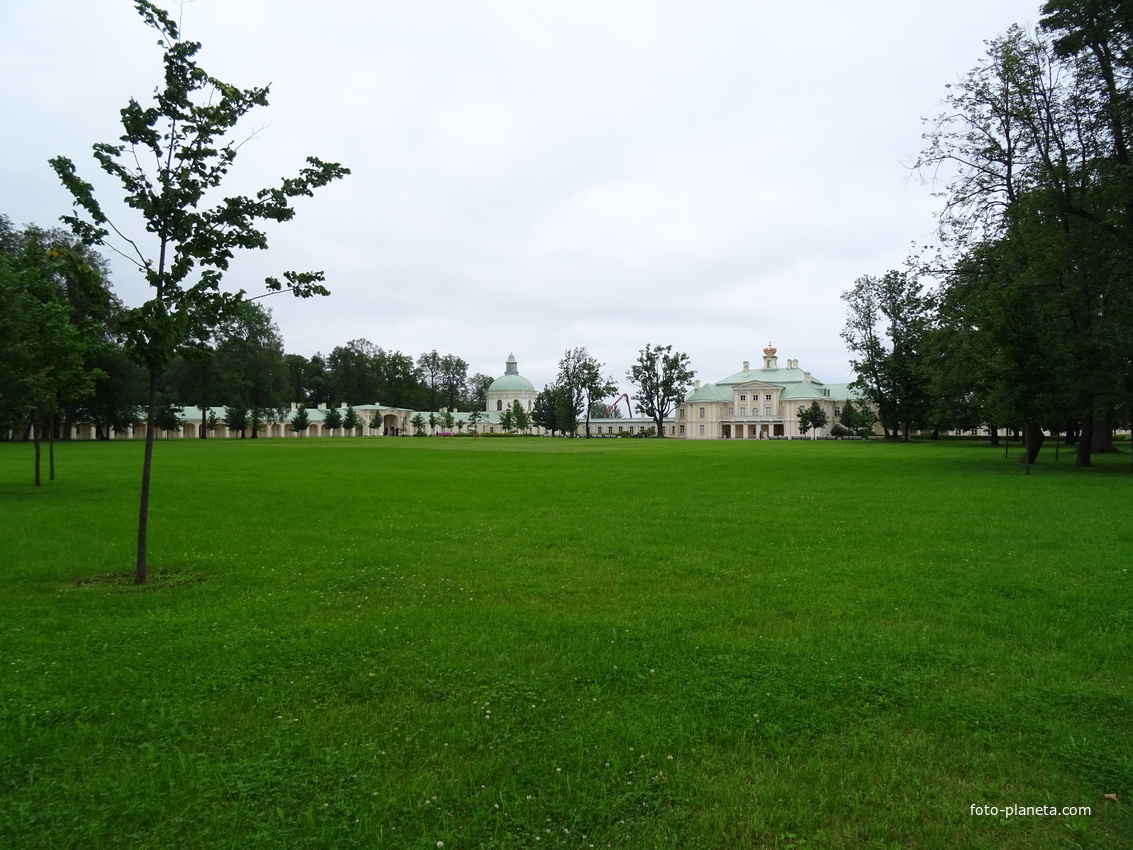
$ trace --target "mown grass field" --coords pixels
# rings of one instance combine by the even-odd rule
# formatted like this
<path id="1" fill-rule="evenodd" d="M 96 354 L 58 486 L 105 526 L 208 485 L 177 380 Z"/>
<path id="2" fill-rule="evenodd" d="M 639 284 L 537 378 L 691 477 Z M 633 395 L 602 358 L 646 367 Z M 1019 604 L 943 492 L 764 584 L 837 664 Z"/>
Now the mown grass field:
<path id="1" fill-rule="evenodd" d="M 59 445 L 59 480 L 31 487 L 31 446 L 0 443 L 0 847 L 385 848 L 971 848 L 1128 847 L 1133 839 L 1133 532 L 1129 454 L 1108 457 L 1087 472 L 1045 456 L 1029 478 L 1000 451 L 973 444 L 415 439 L 164 441 L 156 449 L 151 527 L 151 584 L 131 586 L 141 443 Z M 972 816 L 971 805 L 1091 806 L 1089 816 Z"/>

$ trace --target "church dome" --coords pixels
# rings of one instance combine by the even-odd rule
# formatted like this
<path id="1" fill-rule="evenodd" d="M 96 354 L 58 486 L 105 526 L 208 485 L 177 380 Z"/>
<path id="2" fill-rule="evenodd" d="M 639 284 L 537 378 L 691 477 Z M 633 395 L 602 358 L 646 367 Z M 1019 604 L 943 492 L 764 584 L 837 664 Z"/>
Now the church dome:
<path id="1" fill-rule="evenodd" d="M 530 381 L 520 375 L 518 371 L 516 358 L 511 353 L 506 363 L 505 374 L 493 381 L 487 392 L 536 392 Z"/>

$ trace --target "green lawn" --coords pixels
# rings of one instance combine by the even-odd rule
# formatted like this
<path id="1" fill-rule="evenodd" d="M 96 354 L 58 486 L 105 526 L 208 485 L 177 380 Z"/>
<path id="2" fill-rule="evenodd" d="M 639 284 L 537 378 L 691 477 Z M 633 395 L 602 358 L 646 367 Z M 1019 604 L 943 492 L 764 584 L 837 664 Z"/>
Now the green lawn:
<path id="1" fill-rule="evenodd" d="M 979 848 L 1128 847 L 1133 839 L 1133 532 L 1129 454 L 1105 457 L 1090 471 L 1045 456 L 1030 476 L 987 445 L 728 441 L 383 439 L 162 441 L 155 450 L 149 586 L 130 585 L 142 443 L 58 445 L 59 480 L 32 488 L 31 446 L 0 443 L 0 847 L 466 848 L 651 847 Z M 972 816 L 971 806 L 1091 806 L 1090 816 Z"/>

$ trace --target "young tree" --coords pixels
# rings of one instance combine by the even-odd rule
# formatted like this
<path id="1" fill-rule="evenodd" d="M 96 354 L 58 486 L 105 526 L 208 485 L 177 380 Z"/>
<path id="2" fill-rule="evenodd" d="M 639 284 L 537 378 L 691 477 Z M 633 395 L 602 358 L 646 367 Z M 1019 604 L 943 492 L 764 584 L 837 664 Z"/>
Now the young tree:
<path id="1" fill-rule="evenodd" d="M 239 432 L 241 440 L 245 438 L 248 424 L 247 410 L 242 406 L 229 406 L 225 408 L 225 421 L 229 434 L 235 432 Z"/>
<path id="2" fill-rule="evenodd" d="M 219 420 L 214 411 L 210 409 L 207 415 L 205 426 L 210 433 L 215 433 L 219 424 Z"/>
<path id="3" fill-rule="evenodd" d="M 515 426 L 514 413 L 513 408 L 509 407 L 505 407 L 501 413 L 499 419 L 500 426 L 505 433 L 511 433 Z"/>
<path id="4" fill-rule="evenodd" d="M 519 401 L 514 400 L 512 410 L 512 421 L 516 430 L 522 432 L 526 432 L 530 426 L 530 416 Z"/>
<path id="5" fill-rule="evenodd" d="M 167 440 L 170 433 L 175 432 L 179 433 L 182 429 L 182 425 L 179 414 L 183 414 L 183 408 L 166 400 L 162 400 L 159 404 L 159 408 L 155 421 L 155 426 L 159 429 L 166 432 Z"/>
<path id="6" fill-rule="evenodd" d="M 454 422 L 454 417 L 451 411 L 446 410 L 445 412 L 441 414 L 441 424 L 447 433 L 451 433 Z"/>
<path id="7" fill-rule="evenodd" d="M 473 409 L 469 415 L 469 426 L 471 431 L 474 436 L 478 436 L 478 424 L 483 417 L 479 409 Z"/>
<path id="8" fill-rule="evenodd" d="M 148 513 L 158 375 L 193 329 L 214 326 L 244 295 L 222 291 L 219 286 L 236 249 L 268 247 L 260 222 L 286 222 L 296 214 L 291 201 L 350 173 L 346 168 L 311 157 L 297 175 L 251 197 L 225 197 L 210 208 L 203 207 L 227 176 L 241 142 L 229 136 L 241 118 L 256 106 L 267 106 L 268 88 L 242 89 L 210 77 L 194 60 L 200 43 L 183 40 L 174 19 L 148 0 L 136 0 L 135 5 L 145 24 L 159 33 L 165 70 L 163 86 L 148 109 L 132 99 L 120 115 L 124 131 L 118 144 L 96 143 L 93 156 L 104 171 L 119 180 L 126 193 L 126 204 L 141 214 L 147 239 L 152 239 L 153 254 L 145 252 L 140 241 L 126 237 L 126 228 L 110 220 L 95 197 L 93 186 L 79 177 L 70 158 L 56 157 L 50 163 L 74 200 L 79 213 L 63 218 L 87 244 L 106 244 L 134 262 L 152 288 L 152 297 L 140 307 L 126 312 L 124 325 L 130 349 L 148 371 L 147 435 L 142 472 L 135 583 L 146 582 Z M 321 272 L 284 272 L 286 284 L 272 277 L 266 280 L 269 291 L 289 290 L 300 298 L 326 293 Z"/>
<path id="9" fill-rule="evenodd" d="M 627 377 L 638 389 L 634 397 L 643 411 L 654 420 L 657 436 L 664 437 L 663 421 L 683 399 L 696 373 L 689 368 L 689 356 L 682 352 L 672 352 L 672 345 L 652 347 L 648 344 L 639 353 L 638 360 L 627 373 Z"/>
<path id="10" fill-rule="evenodd" d="M 369 419 L 369 426 L 372 431 L 377 432 L 381 432 L 383 425 L 382 415 L 380 410 L 376 410 Z"/>
<path id="11" fill-rule="evenodd" d="M 800 406 L 797 412 L 798 427 L 799 431 L 804 437 L 809 431 L 812 425 L 811 415 L 811 411 L 809 407 Z"/>
<path id="12" fill-rule="evenodd" d="M 815 430 L 815 437 L 817 437 L 817 430 L 825 427 L 828 423 L 828 416 L 824 410 L 817 401 L 813 401 L 805 411 L 806 417 L 809 427 Z M 802 421 L 802 416 L 800 413 L 800 430 L 806 433 L 801 427 Z"/>
<path id="13" fill-rule="evenodd" d="M 310 421 L 306 406 L 300 403 L 297 407 L 289 427 L 294 432 L 298 434 L 301 438 L 310 425 Z"/>
<path id="14" fill-rule="evenodd" d="M 411 420 L 414 431 L 414 436 L 418 436 L 420 437 L 425 436 L 425 418 L 419 413 L 415 413 Z"/>
<path id="15" fill-rule="evenodd" d="M 359 425 L 359 421 L 358 416 L 351 404 L 348 403 L 342 418 L 342 426 L 346 435 L 353 437 L 356 435 L 356 431 Z"/>
<path id="16" fill-rule="evenodd" d="M 323 425 L 332 437 L 335 431 L 343 426 L 343 418 L 338 407 L 329 404 L 324 415 Z"/>

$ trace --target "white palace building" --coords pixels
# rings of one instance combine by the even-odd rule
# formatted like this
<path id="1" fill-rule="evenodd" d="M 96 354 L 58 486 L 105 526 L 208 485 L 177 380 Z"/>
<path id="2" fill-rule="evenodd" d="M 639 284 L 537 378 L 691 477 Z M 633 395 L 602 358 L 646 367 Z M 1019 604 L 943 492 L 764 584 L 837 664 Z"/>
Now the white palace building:
<path id="1" fill-rule="evenodd" d="M 778 366 L 777 349 L 769 344 L 763 351 L 762 368 L 752 369 L 746 360 L 741 371 L 710 384 L 697 381 L 672 416 L 663 422 L 665 436 L 689 439 L 787 439 L 800 437 L 797 413 L 815 401 L 823 408 L 831 425 L 836 422 L 846 399 L 861 404 L 861 397 L 846 384 L 825 384 L 798 367 L 798 360 L 787 360 L 785 369 Z M 451 433 L 500 433 L 500 414 L 517 402 L 530 414 L 538 394 L 531 382 L 519 373 L 516 357 L 509 355 L 502 375 L 488 387 L 486 410 L 479 412 L 473 424 L 471 413 L 452 411 L 454 423 Z M 388 436 L 413 434 L 413 418 L 420 412 L 428 435 L 448 433 L 439 422 L 446 411 L 424 412 L 374 403 L 353 406 L 359 422 L 356 436 Z M 591 418 L 591 433 L 596 436 L 643 435 L 655 428 L 653 421 L 640 415 L 636 418 Z M 179 416 L 182 426 L 180 432 L 157 432 L 157 437 L 194 438 L 204 426 L 200 408 L 186 408 Z M 299 438 L 290 426 L 298 406 L 293 403 L 282 417 L 263 423 L 260 437 Z M 343 428 L 329 429 L 325 426 L 326 405 L 308 409 L 309 426 L 306 437 L 348 436 Z M 219 424 L 208 436 L 220 438 L 238 437 L 224 425 L 224 407 L 205 409 L 204 420 L 213 415 Z M 81 423 L 71 432 L 74 439 L 95 439 L 95 428 Z M 145 434 L 145 424 L 111 436 L 117 439 L 142 438 Z M 526 433 L 548 435 L 544 430 L 533 426 Z M 824 437 L 830 425 L 811 435 Z M 585 425 L 580 423 L 579 434 L 584 434 Z M 430 414 L 436 424 L 428 425 Z"/>

